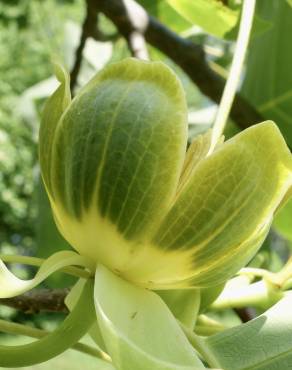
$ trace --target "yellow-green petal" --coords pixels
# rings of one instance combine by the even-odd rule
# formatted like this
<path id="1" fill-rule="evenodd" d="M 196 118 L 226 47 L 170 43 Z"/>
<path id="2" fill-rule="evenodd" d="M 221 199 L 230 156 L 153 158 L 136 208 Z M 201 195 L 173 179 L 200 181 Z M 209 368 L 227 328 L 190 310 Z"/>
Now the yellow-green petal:
<path id="1" fill-rule="evenodd" d="M 283 138 L 275 124 L 271 122 L 266 122 L 250 128 L 239 134 L 221 146 L 209 157 L 199 163 L 194 172 L 160 227 L 152 243 L 164 251 L 174 251 L 190 257 L 183 273 L 179 276 L 173 271 L 173 281 L 165 276 L 164 284 L 168 282 L 170 287 L 181 279 L 181 284 L 201 287 L 219 283 L 230 277 L 254 255 L 263 241 L 270 225 L 274 212 L 292 184 L 292 158 Z"/>

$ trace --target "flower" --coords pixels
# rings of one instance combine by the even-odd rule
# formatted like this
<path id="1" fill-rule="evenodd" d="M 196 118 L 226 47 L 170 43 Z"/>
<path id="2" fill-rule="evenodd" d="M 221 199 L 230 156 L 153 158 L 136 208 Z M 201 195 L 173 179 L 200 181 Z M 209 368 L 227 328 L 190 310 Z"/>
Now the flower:
<path id="1" fill-rule="evenodd" d="M 167 289 L 211 286 L 227 280 L 253 257 L 266 237 L 274 214 L 290 188 L 292 181 L 292 161 L 290 152 L 276 125 L 270 121 L 253 126 L 224 143 L 219 143 L 212 154 L 208 155 L 211 132 L 197 136 L 186 153 L 187 137 L 187 108 L 183 89 L 177 77 L 167 66 L 160 62 L 145 62 L 130 58 L 110 65 L 96 75 L 71 102 L 68 76 L 59 66 L 57 74 L 61 84 L 46 104 L 40 130 L 39 152 L 42 175 L 58 229 L 75 250 L 95 263 L 101 263 L 118 275 L 138 285 L 153 289 Z"/>

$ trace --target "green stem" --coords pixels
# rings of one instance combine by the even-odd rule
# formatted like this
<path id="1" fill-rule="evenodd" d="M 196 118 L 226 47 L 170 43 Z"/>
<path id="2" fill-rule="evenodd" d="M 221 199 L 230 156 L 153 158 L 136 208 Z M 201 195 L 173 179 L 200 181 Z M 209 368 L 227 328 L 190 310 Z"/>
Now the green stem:
<path id="1" fill-rule="evenodd" d="M 217 360 L 213 353 L 210 350 L 206 344 L 203 338 L 202 338 L 194 333 L 189 329 L 182 324 L 180 323 L 181 327 L 185 334 L 191 344 L 197 351 L 208 364 L 209 366 L 213 368 L 220 369 L 220 365 Z"/>
<path id="2" fill-rule="evenodd" d="M 213 129 L 211 144 L 208 155 L 212 153 L 217 143 L 223 132 L 236 92 L 237 87 L 239 82 L 250 35 L 251 32 L 256 0 L 244 0 L 242 9 L 242 13 L 237 41 L 229 75 L 227 80 L 219 106 Z"/>
<path id="3" fill-rule="evenodd" d="M 261 280 L 252 284 L 244 286 L 232 286 L 225 288 L 221 294 L 211 306 L 212 309 L 220 310 L 228 308 L 258 307 L 266 309 L 271 306 L 275 303 L 279 301 L 284 296 L 284 292 L 268 281 L 264 280 Z"/>
<path id="4" fill-rule="evenodd" d="M 197 335 L 206 336 L 208 336 L 222 331 L 226 329 L 226 327 L 221 323 L 207 316 L 207 315 L 202 314 L 198 316 L 198 317 L 194 331 Z"/>
<path id="5" fill-rule="evenodd" d="M 0 255 L 0 258 L 3 262 L 8 263 L 16 263 L 39 267 L 40 266 L 44 263 L 45 259 L 35 257 L 16 255 Z M 71 266 L 60 269 L 60 273 L 61 272 L 81 278 L 89 278 L 92 276 L 90 272 L 87 271 L 77 267 L 72 267 Z"/>
<path id="6" fill-rule="evenodd" d="M 10 334 L 21 335 L 33 338 L 39 339 L 44 337 L 49 334 L 49 331 L 39 329 L 24 325 L 3 320 L 0 319 L 0 331 Z M 112 362 L 110 358 L 106 353 L 102 351 L 97 348 L 78 342 L 72 346 L 72 349 L 92 356 L 108 362 Z"/>

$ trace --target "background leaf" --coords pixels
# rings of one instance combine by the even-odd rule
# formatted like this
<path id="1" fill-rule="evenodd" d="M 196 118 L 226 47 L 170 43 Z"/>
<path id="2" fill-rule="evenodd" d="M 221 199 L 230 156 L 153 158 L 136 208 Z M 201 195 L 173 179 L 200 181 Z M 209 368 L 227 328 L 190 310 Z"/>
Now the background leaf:
<path id="1" fill-rule="evenodd" d="M 238 29 L 240 14 L 240 8 L 238 7 L 234 9 L 224 5 L 223 2 L 216 0 L 198 0 L 194 1 L 190 0 L 167 0 L 168 3 L 180 14 L 191 23 L 200 27 L 208 33 L 221 38 L 232 39 L 236 39 Z M 268 22 L 265 21 L 257 16 L 255 16 L 252 33 L 257 34 L 265 31 L 270 27 Z"/>
<path id="2" fill-rule="evenodd" d="M 233 328 L 212 336 L 206 339 L 206 343 L 218 360 L 224 370 L 274 370 L 279 369 L 284 370 L 292 368 L 292 316 L 291 312 L 292 296 L 289 292 L 289 294 L 264 314 L 245 324 Z"/>
<path id="3" fill-rule="evenodd" d="M 289 146 L 292 147 L 292 76 L 291 72 L 292 60 L 291 35 L 292 31 L 292 8 L 288 5 L 286 1 L 271 0 L 271 1 L 258 1 L 258 14 L 271 22 L 273 26 L 265 33 L 251 41 L 249 51 L 246 75 L 243 86 L 242 92 L 250 103 L 255 106 L 264 117 L 274 120 L 281 130 Z"/>

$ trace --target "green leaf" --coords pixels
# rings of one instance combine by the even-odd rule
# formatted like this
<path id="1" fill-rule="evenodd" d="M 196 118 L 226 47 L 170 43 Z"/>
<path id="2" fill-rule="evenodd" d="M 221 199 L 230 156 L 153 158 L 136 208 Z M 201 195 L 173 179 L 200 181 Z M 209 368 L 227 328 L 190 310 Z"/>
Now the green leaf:
<path id="1" fill-rule="evenodd" d="M 29 366 L 44 362 L 58 355 L 75 344 L 78 340 L 84 336 L 92 325 L 95 318 L 95 313 L 93 299 L 93 282 L 88 280 L 79 299 L 71 313 L 67 316 L 63 322 L 55 331 L 36 341 L 28 344 L 16 346 L 8 346 L 0 345 L 0 367 L 20 367 Z"/>
<path id="2" fill-rule="evenodd" d="M 10 272 L 0 258 L 0 298 L 7 298 L 16 296 L 34 288 L 43 281 L 49 276 L 53 273 L 67 266 L 75 265 L 89 268 L 93 268 L 91 262 L 85 257 L 83 257 L 72 251 L 62 251 L 54 254 L 45 260 L 33 279 L 29 280 L 22 280 L 17 277 Z"/>
<path id="3" fill-rule="evenodd" d="M 289 294 L 264 314 L 249 322 L 212 336 L 206 339 L 205 342 L 224 370 L 273 370 L 277 369 L 286 370 L 290 369 L 292 365 L 292 317 L 291 312 L 292 296 L 289 292 Z"/>
<path id="4" fill-rule="evenodd" d="M 188 328 L 193 329 L 196 321 L 200 306 L 200 290 L 196 289 L 178 290 L 165 290 L 157 291 L 157 293 L 164 301 L 175 317 Z"/>
<path id="5" fill-rule="evenodd" d="M 258 2 L 258 9 L 259 15 L 270 21 L 273 25 L 269 31 L 259 37 L 252 40 L 249 49 L 249 54 L 246 75 L 242 91 L 247 100 L 266 118 L 274 120 L 276 122 L 285 138 L 288 145 L 292 147 L 292 106 L 291 102 L 292 96 L 292 76 L 291 72 L 292 58 L 291 40 L 292 26 L 292 10 L 286 1 L 271 0 Z"/>
<path id="6" fill-rule="evenodd" d="M 198 370 L 204 368 L 193 349 L 187 340 L 177 322 L 167 307 L 158 295 L 148 290 L 135 286 L 113 274 L 100 264 L 96 272 L 95 289 L 95 303 L 98 320 L 107 349 L 112 358 L 114 366 L 121 370 L 137 369 L 142 370 Z"/>
<path id="7" fill-rule="evenodd" d="M 138 272 L 142 264 L 147 266 L 152 263 L 153 255 L 141 246 L 162 218 L 175 194 L 184 159 L 187 139 L 187 110 L 184 92 L 179 81 L 173 72 L 161 62 L 145 62 L 130 58 L 109 66 L 95 76 L 75 98 L 62 117 L 54 134 L 53 156 L 50 165 L 51 170 L 50 177 L 54 188 L 52 192 L 48 186 L 56 223 L 66 240 L 83 255 L 87 256 L 108 266 L 113 270 L 122 271 L 128 268 L 128 261 L 138 264 L 137 268 Z M 40 138 L 40 152 L 47 150 L 41 136 Z M 51 125 L 45 118 L 41 125 Z M 46 166 L 42 166 L 42 171 L 46 172 Z"/>
<path id="8" fill-rule="evenodd" d="M 147 12 L 156 18 L 176 32 L 181 32 L 185 31 L 193 25 L 183 17 L 172 7 L 164 0 L 157 0 L 153 1 L 145 0 L 140 0 L 138 1 L 147 11 Z"/>
<path id="9" fill-rule="evenodd" d="M 167 0 L 168 3 L 180 14 L 187 20 L 192 23 L 199 26 L 209 33 L 220 38 L 235 39 L 237 34 L 240 14 L 240 9 L 235 10 L 225 5 L 220 1 L 216 0 L 198 0 L 194 1 L 190 0 Z M 269 27 L 268 23 L 256 16 L 254 19 L 253 31 L 257 34 L 266 31 Z"/>
<path id="10" fill-rule="evenodd" d="M 263 242 L 268 231 L 274 212 L 292 184 L 292 157 L 276 125 L 270 122 L 266 122 L 247 129 L 222 145 L 210 156 L 200 161 L 188 182 L 174 203 L 158 230 L 153 243 L 163 250 L 180 254 L 181 260 L 177 260 L 176 268 L 179 272 L 179 263 L 183 263 L 182 257 L 185 256 L 185 269 L 181 271 L 181 275 L 176 275 L 177 283 L 180 279 L 191 286 L 201 287 L 219 284 L 230 277 L 250 260 Z"/>

